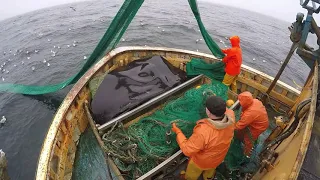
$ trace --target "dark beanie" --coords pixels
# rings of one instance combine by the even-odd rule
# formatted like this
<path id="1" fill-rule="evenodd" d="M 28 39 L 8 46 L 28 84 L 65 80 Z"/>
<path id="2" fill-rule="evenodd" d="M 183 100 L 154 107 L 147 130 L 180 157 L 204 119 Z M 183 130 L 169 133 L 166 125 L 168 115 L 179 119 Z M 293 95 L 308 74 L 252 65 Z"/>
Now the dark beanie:
<path id="1" fill-rule="evenodd" d="M 216 116 L 220 117 L 224 115 L 226 110 L 226 102 L 221 98 L 217 96 L 210 96 L 206 101 L 206 107 L 210 112 L 212 114 Z"/>

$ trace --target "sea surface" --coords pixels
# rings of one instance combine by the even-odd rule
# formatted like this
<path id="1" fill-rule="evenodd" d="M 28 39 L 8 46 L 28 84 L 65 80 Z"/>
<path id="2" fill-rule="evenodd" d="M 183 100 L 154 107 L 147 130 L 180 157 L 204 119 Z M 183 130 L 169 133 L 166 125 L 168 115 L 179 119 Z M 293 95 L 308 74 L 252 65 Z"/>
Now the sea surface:
<path id="1" fill-rule="evenodd" d="M 0 82 L 39 85 L 45 85 L 58 83 L 70 77 L 78 71 L 95 47 L 123 2 L 122 0 L 90 1 L 53 7 L 39 10 L 0 21 L 0 63 L 1 67 Z M 243 63 L 273 76 L 276 74 L 287 54 L 291 45 L 288 28 L 291 23 L 249 11 L 199 1 L 199 7 L 204 24 L 211 35 L 221 48 L 231 47 L 227 39 L 228 36 L 237 35 L 241 37 L 241 46 L 243 50 Z M 54 114 L 70 88 L 69 87 L 58 92 L 39 96 L 29 96 L 18 94 L 0 93 L 0 117 L 5 116 L 7 120 L 4 126 L 0 128 L 0 149 L 7 153 L 9 173 L 12 180 L 27 179 L 33 179 L 41 146 Z M 143 5 L 121 40 L 118 46 L 157 46 L 177 48 L 210 53 L 200 34 L 198 27 L 186 0 L 168 1 L 148 0 Z M 280 79 L 296 88 L 302 86 L 310 70 L 298 56 L 294 55 Z M 319 154 L 319 139 L 313 136 L 311 144 L 315 149 L 313 154 Z M 311 162 L 308 167 L 313 167 L 315 162 Z M 319 167 L 314 167 L 318 171 L 319 175 Z M 309 43 L 314 45 L 314 40 Z"/>

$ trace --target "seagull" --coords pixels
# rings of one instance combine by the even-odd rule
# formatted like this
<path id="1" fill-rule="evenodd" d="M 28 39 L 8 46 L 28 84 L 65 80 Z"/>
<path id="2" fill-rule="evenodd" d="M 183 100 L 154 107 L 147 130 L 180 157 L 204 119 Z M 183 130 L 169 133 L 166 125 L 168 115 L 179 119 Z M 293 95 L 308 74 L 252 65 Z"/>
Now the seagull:
<path id="1" fill-rule="evenodd" d="M 32 65 L 32 71 L 36 70 L 35 69 L 34 65 L 33 67 Z"/>
<path id="2" fill-rule="evenodd" d="M 43 63 L 46 63 L 46 59 L 45 60 L 44 58 Z"/>
<path id="3" fill-rule="evenodd" d="M 6 117 L 4 116 L 2 116 L 2 119 L 0 121 L 0 125 L 3 125 L 6 121 Z M 3 76 L 2 79 L 3 80 L 4 80 Z"/>
<path id="4" fill-rule="evenodd" d="M 87 59 L 87 56 L 84 56 L 84 59 Z"/>
<path id="5" fill-rule="evenodd" d="M 77 11 L 76 10 L 75 8 L 70 6 L 69 9 L 70 7 L 73 11 Z"/>
<path id="6" fill-rule="evenodd" d="M 47 63 L 48 68 L 50 65 L 50 63 Z"/>

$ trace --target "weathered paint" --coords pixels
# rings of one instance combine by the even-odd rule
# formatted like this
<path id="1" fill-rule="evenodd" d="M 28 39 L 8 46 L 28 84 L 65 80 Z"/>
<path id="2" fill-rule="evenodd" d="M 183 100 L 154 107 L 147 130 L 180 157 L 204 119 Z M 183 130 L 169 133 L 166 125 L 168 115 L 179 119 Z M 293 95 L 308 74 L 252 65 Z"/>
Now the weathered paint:
<path id="1" fill-rule="evenodd" d="M 85 73 L 81 79 L 75 84 L 62 103 L 54 117 L 42 147 L 41 153 L 39 158 L 37 171 L 36 174 L 36 179 L 42 180 L 47 179 L 54 179 L 71 178 L 71 176 L 65 177 L 54 175 L 51 168 L 50 170 L 50 162 L 55 151 L 55 146 L 58 140 L 58 133 L 63 130 L 63 126 L 66 122 L 66 117 L 69 111 L 72 111 L 75 105 L 76 99 L 80 92 L 83 92 L 88 82 L 94 75 L 100 71 L 106 71 L 111 67 L 106 64 L 114 60 L 116 65 L 125 65 L 130 62 L 145 56 L 153 54 L 153 55 L 157 54 L 165 56 L 174 65 L 178 67 L 181 66 L 181 63 L 185 63 L 191 60 L 191 58 L 200 58 L 204 59 L 208 62 L 213 62 L 220 61 L 216 57 L 203 53 L 170 48 L 146 47 L 120 47 L 110 52 Z M 246 78 L 252 79 L 251 83 L 258 83 L 264 80 L 269 83 L 274 79 L 270 76 L 245 65 L 242 65 L 242 71 L 250 75 Z M 293 96 L 297 97 L 301 92 L 288 85 L 278 80 L 277 86 L 281 89 L 283 89 Z M 304 157 L 306 148 L 308 147 L 300 147 L 305 149 L 300 155 Z M 305 134 L 307 140 L 311 135 Z M 301 164 L 301 160 L 298 158 L 299 163 Z M 116 68 L 115 64 L 112 68 Z M 251 87 L 249 83 L 247 87 Z M 283 96 L 287 96 L 286 92 Z M 254 93 L 259 94 L 259 91 Z M 242 90 L 249 90 L 245 88 Z"/>

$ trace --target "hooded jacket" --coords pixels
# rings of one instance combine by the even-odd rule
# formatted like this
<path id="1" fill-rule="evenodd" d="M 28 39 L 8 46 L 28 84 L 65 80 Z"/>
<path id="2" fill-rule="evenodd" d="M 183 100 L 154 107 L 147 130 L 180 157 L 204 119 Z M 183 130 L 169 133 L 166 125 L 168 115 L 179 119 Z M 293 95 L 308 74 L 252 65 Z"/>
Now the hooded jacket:
<path id="1" fill-rule="evenodd" d="M 269 124 L 267 112 L 264 105 L 263 105 L 261 101 L 258 100 L 253 98 L 251 93 L 249 92 L 244 92 L 240 94 L 239 93 L 238 99 L 242 108 L 242 112 L 240 120 L 237 122 L 235 127 L 238 131 L 239 130 L 243 129 L 248 126 L 252 135 L 254 139 L 257 139 L 260 134 L 268 128 Z"/>
<path id="2" fill-rule="evenodd" d="M 177 133 L 177 141 L 182 151 L 186 156 L 190 157 L 195 164 L 202 169 L 207 169 L 216 168 L 224 159 L 228 151 L 232 139 L 234 134 L 234 122 L 235 116 L 232 110 L 227 109 L 225 115 L 224 119 L 220 121 L 214 121 L 210 119 L 205 119 L 199 120 L 194 128 L 193 133 L 188 140 L 181 131 Z"/>
<path id="3" fill-rule="evenodd" d="M 241 67 L 242 61 L 242 51 L 240 47 L 240 38 L 237 36 L 233 36 L 229 38 L 231 39 L 230 40 L 232 47 L 228 49 L 223 49 L 222 51 L 227 55 L 223 58 L 223 62 L 225 63 L 225 71 L 228 75 L 235 76 L 240 74 Z"/>

